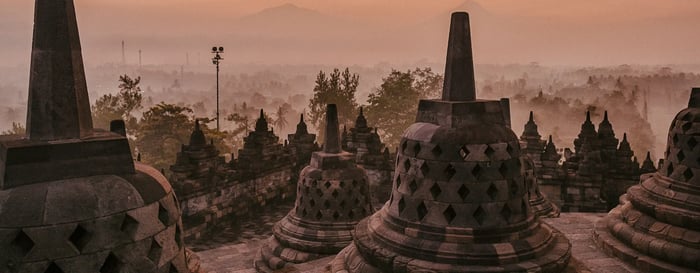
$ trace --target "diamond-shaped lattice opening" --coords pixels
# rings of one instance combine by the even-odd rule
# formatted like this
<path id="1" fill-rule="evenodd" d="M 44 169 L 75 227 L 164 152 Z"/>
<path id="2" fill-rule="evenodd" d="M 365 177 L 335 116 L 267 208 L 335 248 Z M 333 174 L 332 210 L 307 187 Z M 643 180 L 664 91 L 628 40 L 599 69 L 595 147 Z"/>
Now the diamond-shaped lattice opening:
<path id="1" fill-rule="evenodd" d="M 507 144 L 507 146 L 506 150 L 511 157 L 513 157 L 513 152 L 516 150 L 509 144 Z"/>
<path id="2" fill-rule="evenodd" d="M 440 157 L 442 153 L 442 150 L 440 146 L 438 145 L 436 145 L 431 151 L 434 157 Z"/>
<path id="3" fill-rule="evenodd" d="M 339 195 L 339 193 L 337 189 L 334 189 L 332 193 L 332 197 L 335 199 L 337 199 L 337 198 Z"/>
<path id="4" fill-rule="evenodd" d="M 458 188 L 458 193 L 462 200 L 465 200 L 469 194 L 470 192 L 470 191 L 467 186 L 466 187 L 463 183 L 459 189 Z"/>
<path id="5" fill-rule="evenodd" d="M 510 220 L 512 213 L 510 208 L 506 203 L 502 209 L 500 213 L 502 217 L 503 217 L 506 222 L 510 222 Z"/>
<path id="6" fill-rule="evenodd" d="M 686 121 L 690 121 L 692 116 L 690 113 L 687 113 L 682 116 L 684 117 L 681 117 L 681 120 Z"/>
<path id="7" fill-rule="evenodd" d="M 521 212 L 523 215 L 527 215 L 529 214 L 528 211 L 528 201 L 525 200 L 527 199 L 523 199 L 521 202 Z"/>
<path id="8" fill-rule="evenodd" d="M 310 192 L 310 187 L 305 187 L 305 190 L 304 190 L 306 194 L 309 194 Z"/>
<path id="9" fill-rule="evenodd" d="M 317 187 L 318 186 L 318 182 L 315 180 L 313 180 L 311 184 L 313 188 L 314 187 Z"/>
<path id="10" fill-rule="evenodd" d="M 346 206 L 346 202 L 347 201 L 343 200 L 339 203 L 339 207 L 341 208 L 345 208 Z"/>
<path id="11" fill-rule="evenodd" d="M 31 238 L 23 231 L 20 230 L 20 231 L 15 237 L 11 243 L 11 247 L 17 250 L 21 256 L 24 256 L 28 254 L 34 246 L 35 244 Z"/>
<path id="12" fill-rule="evenodd" d="M 473 218 L 477 221 L 479 225 L 482 225 L 486 217 L 486 213 L 480 205 L 474 212 L 472 215 Z"/>
<path id="13" fill-rule="evenodd" d="M 668 163 L 667 174 L 669 176 L 671 176 L 674 170 L 673 165 L 673 163 L 671 162 Z"/>
<path id="14" fill-rule="evenodd" d="M 502 162 L 498 170 L 502 177 L 505 178 L 506 178 L 508 174 L 508 170 L 509 170 L 507 166 L 506 162 Z"/>
<path id="15" fill-rule="evenodd" d="M 416 209 L 417 209 L 417 212 L 419 220 L 421 220 L 426 216 L 428 211 L 426 206 L 425 206 L 423 202 L 421 202 Z"/>
<path id="16" fill-rule="evenodd" d="M 404 152 L 405 152 L 405 151 L 407 147 L 407 145 L 408 145 L 406 140 L 405 139 L 401 145 L 401 151 Z"/>
<path id="17" fill-rule="evenodd" d="M 329 200 L 325 200 L 323 205 L 325 209 L 329 209 L 331 205 L 331 204 Z"/>
<path id="18" fill-rule="evenodd" d="M 339 183 L 339 187 L 342 189 L 343 189 L 345 185 L 345 181 L 341 180 Z"/>
<path id="19" fill-rule="evenodd" d="M 360 198 L 362 197 L 358 197 L 354 199 L 354 203 L 356 206 L 360 204 L 361 203 L 361 199 Z"/>
<path id="20" fill-rule="evenodd" d="M 518 192 L 518 186 L 515 180 L 514 179 L 509 181 L 509 190 L 511 195 L 516 195 Z"/>
<path id="21" fill-rule="evenodd" d="M 303 212 L 301 213 L 303 217 L 307 216 L 308 214 L 307 210 L 305 208 L 301 211 Z"/>
<path id="22" fill-rule="evenodd" d="M 398 207 L 399 213 L 403 212 L 405 208 L 405 202 L 403 198 L 401 198 L 398 203 Z"/>
<path id="23" fill-rule="evenodd" d="M 316 188 L 316 194 L 318 197 L 322 197 L 323 196 L 323 192 L 320 188 Z"/>
<path id="24" fill-rule="evenodd" d="M 340 216 L 339 212 L 337 211 L 335 211 L 333 215 L 334 220 L 338 220 Z"/>
<path id="25" fill-rule="evenodd" d="M 467 146 L 462 146 L 459 152 L 462 159 L 466 161 L 468 156 L 470 153 L 469 148 L 468 150 Z"/>
<path id="26" fill-rule="evenodd" d="M 323 216 L 323 214 L 319 211 L 318 211 L 315 216 L 317 220 L 321 220 Z"/>
<path id="27" fill-rule="evenodd" d="M 478 164 L 476 164 L 472 169 L 471 174 L 477 179 L 479 179 L 483 170 L 483 168 Z"/>
<path id="28" fill-rule="evenodd" d="M 69 240 L 75 247 L 81 253 L 83 249 L 91 239 L 91 233 L 85 229 L 80 225 L 78 225 L 70 236 Z"/>
<path id="29" fill-rule="evenodd" d="M 183 241 L 181 229 L 180 225 L 176 225 L 175 234 L 175 241 L 178 247 L 178 249 L 181 249 L 182 247 L 182 241 Z"/>
<path id="30" fill-rule="evenodd" d="M 424 161 L 421 166 L 420 169 L 422 173 L 424 176 L 429 173 L 430 169 L 427 162 Z"/>
<path id="31" fill-rule="evenodd" d="M 328 188 L 326 189 L 330 188 L 331 184 L 330 181 L 326 181 L 324 184 L 325 188 Z"/>
<path id="32" fill-rule="evenodd" d="M 693 170 L 692 172 L 691 168 L 687 168 L 683 173 L 683 175 L 686 181 L 688 181 L 692 179 L 693 175 Z"/>
<path id="33" fill-rule="evenodd" d="M 316 203 L 314 199 L 311 199 L 309 202 L 310 207 L 313 207 L 311 208 L 315 207 Z"/>
<path id="34" fill-rule="evenodd" d="M 124 266 L 124 263 L 119 260 L 113 253 L 110 253 L 105 260 L 99 271 L 101 273 L 121 273 Z"/>
<path id="35" fill-rule="evenodd" d="M 448 181 L 452 179 L 452 178 L 456 173 L 456 169 L 450 164 L 449 163 L 444 171 L 446 178 Z"/>
<path id="36" fill-rule="evenodd" d="M 497 196 L 498 192 L 498 190 L 496 186 L 492 183 L 487 190 L 487 193 L 492 200 L 495 200 Z"/>
<path id="37" fill-rule="evenodd" d="M 415 179 L 411 179 L 411 180 L 409 184 L 409 188 L 411 192 L 411 194 L 415 193 L 415 192 L 418 188 L 418 186 Z"/>
<path id="38" fill-rule="evenodd" d="M 170 265 L 169 272 L 167 273 L 179 273 L 179 271 L 175 266 L 175 265 L 171 263 Z"/>
<path id="39" fill-rule="evenodd" d="M 47 269 L 43 272 L 46 273 L 64 273 L 64 271 L 57 265 L 53 262 L 47 267 Z"/>
<path id="40" fill-rule="evenodd" d="M 490 146 L 489 146 L 485 149 L 484 154 L 486 155 L 490 158 L 495 152 L 495 150 Z"/>
<path id="41" fill-rule="evenodd" d="M 690 138 L 687 143 L 690 148 L 693 149 L 697 146 L 698 143 L 696 139 L 694 138 L 696 137 L 690 137 Z"/>
<path id="42" fill-rule="evenodd" d="M 421 146 L 420 143 L 416 142 L 413 147 L 414 156 L 415 155 L 417 156 L 421 150 Z"/>
<path id="43" fill-rule="evenodd" d="M 456 213 L 452 206 L 450 205 L 443 211 L 443 215 L 448 223 L 451 223 L 454 219 L 456 217 Z"/>
<path id="44" fill-rule="evenodd" d="M 148 257 L 151 261 L 157 265 L 160 260 L 160 258 L 162 254 L 162 246 L 154 239 L 153 238 L 151 246 L 148 253 Z"/>
<path id="45" fill-rule="evenodd" d="M 359 184 L 360 183 L 356 180 L 352 180 L 352 186 L 355 188 L 357 188 Z"/>
<path id="46" fill-rule="evenodd" d="M 686 132 L 692 128 L 692 122 L 685 122 L 682 126 L 683 133 L 684 132 Z"/>
<path id="47" fill-rule="evenodd" d="M 685 158 L 685 155 L 681 149 L 677 154 L 677 159 L 680 161 L 678 162 L 682 162 Z"/>
<path id="48" fill-rule="evenodd" d="M 433 199 L 437 199 L 437 198 L 441 193 L 442 191 L 437 182 L 436 183 L 435 182 L 431 188 L 430 187 L 430 192 L 433 198 Z"/>
<path id="49" fill-rule="evenodd" d="M 678 143 L 679 139 L 677 135 L 675 134 L 673 134 L 672 140 L 674 145 L 676 145 Z"/>
<path id="50" fill-rule="evenodd" d="M 400 187 L 401 183 L 400 175 L 399 177 L 397 174 L 396 183 L 396 188 L 398 189 Z"/>
<path id="51" fill-rule="evenodd" d="M 355 214 L 353 210 L 350 210 L 348 213 L 348 217 L 351 219 L 353 219 L 355 216 Z"/>
<path id="52" fill-rule="evenodd" d="M 125 214 L 125 216 L 122 222 L 120 229 L 123 232 L 129 235 L 129 236 L 133 236 L 135 233 L 137 229 L 139 224 L 137 220 L 127 214 Z"/>
<path id="53" fill-rule="evenodd" d="M 164 208 L 162 204 L 159 204 L 158 218 L 163 225 L 168 226 L 170 223 L 170 219 L 169 212 Z"/>
<path id="54" fill-rule="evenodd" d="M 410 160 L 407 157 L 404 162 L 404 169 L 407 173 L 410 168 L 411 166 Z"/>

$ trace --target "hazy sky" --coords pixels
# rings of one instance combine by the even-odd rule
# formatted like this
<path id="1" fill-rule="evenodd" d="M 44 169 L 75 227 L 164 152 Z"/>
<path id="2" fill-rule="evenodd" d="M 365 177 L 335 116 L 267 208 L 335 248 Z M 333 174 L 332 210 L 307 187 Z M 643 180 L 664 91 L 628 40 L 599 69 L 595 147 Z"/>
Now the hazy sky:
<path id="1" fill-rule="evenodd" d="M 479 0 L 466 4 L 464 0 L 178 0 L 75 0 L 87 64 L 117 61 L 121 59 L 120 40 L 127 40 L 129 59 L 133 61 L 138 48 L 147 52 L 146 63 L 181 63 L 186 52 L 194 52 L 215 43 L 224 44 L 240 55 L 238 59 L 243 62 L 278 63 L 297 63 L 304 62 L 333 64 L 351 62 L 368 64 L 383 61 L 393 62 L 421 60 L 438 61 L 443 58 L 449 12 L 458 7 L 477 7 L 482 19 L 472 23 L 478 40 L 474 40 L 478 63 L 500 63 L 537 61 L 554 64 L 677 63 L 700 63 L 700 31 L 700 0 Z M 34 0 L 2 0 L 0 7 L 0 59 L 4 60 L 1 65 L 23 65 L 28 62 Z M 318 12 L 318 16 L 301 12 L 278 15 L 271 13 L 247 21 L 239 18 L 254 17 L 263 10 L 287 3 Z M 280 22 L 262 24 L 259 20 Z M 408 34 L 420 36 L 407 39 Z"/>

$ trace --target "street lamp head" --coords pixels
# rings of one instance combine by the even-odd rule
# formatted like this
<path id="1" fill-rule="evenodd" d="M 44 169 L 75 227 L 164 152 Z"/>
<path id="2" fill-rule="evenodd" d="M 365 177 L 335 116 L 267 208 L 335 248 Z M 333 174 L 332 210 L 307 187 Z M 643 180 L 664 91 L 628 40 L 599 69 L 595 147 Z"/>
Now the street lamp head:
<path id="1" fill-rule="evenodd" d="M 224 48 L 223 47 L 219 47 L 219 51 L 222 52 L 224 51 Z"/>

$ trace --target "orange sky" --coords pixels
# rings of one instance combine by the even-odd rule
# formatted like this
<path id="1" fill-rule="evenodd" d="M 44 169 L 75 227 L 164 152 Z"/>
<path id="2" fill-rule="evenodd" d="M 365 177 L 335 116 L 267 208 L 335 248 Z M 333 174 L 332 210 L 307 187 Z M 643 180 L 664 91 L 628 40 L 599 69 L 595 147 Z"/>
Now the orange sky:
<path id="1" fill-rule="evenodd" d="M 372 33 L 382 29 L 388 33 L 424 26 L 436 19 L 445 23 L 450 19 L 447 13 L 467 0 L 191 0 L 75 0 L 87 63 L 112 62 L 120 58 L 119 48 L 113 48 L 124 38 L 132 48 L 138 47 L 148 51 L 151 63 L 163 63 L 216 41 L 240 46 L 239 50 L 246 53 L 241 60 L 248 61 L 295 63 L 300 59 L 316 63 L 372 62 L 427 59 L 433 61 L 442 59 L 445 27 L 433 25 L 422 32 L 428 41 L 419 40 L 419 46 L 407 45 L 395 37 L 384 39 L 387 33 Z M 477 35 L 491 36 L 475 42 L 475 46 L 490 49 L 494 52 L 478 52 L 478 61 L 486 63 L 523 62 L 536 61 L 561 64 L 659 63 L 700 62 L 697 46 L 700 42 L 700 0 L 475 0 L 493 19 L 474 22 Z M 254 51 L 280 44 L 292 43 L 274 36 L 275 32 L 264 29 L 241 36 L 241 31 L 235 29 L 238 19 L 286 3 L 317 11 L 324 15 L 357 25 L 356 30 L 367 34 L 349 48 L 335 49 L 325 44 L 326 54 L 306 58 L 284 59 L 289 53 L 266 60 L 264 54 L 257 56 Z M 0 57 L 6 64 L 26 64 L 31 38 L 33 0 L 2 0 L 0 6 Z M 283 48 L 305 54 L 300 50 L 314 45 L 327 34 L 299 31 L 297 47 Z M 390 52 L 393 44 L 407 48 L 405 52 Z M 263 32 L 269 36 L 252 40 L 248 36 Z M 615 53 L 615 58 L 598 54 L 606 49 Z M 511 36 L 518 42 L 520 47 L 506 44 Z M 484 24 L 496 24 L 499 29 L 486 28 L 482 30 Z M 385 46 L 387 50 L 373 50 L 378 45 Z M 527 24 L 527 32 L 516 28 Z M 245 41 L 256 41 L 245 49 Z M 331 41 L 337 37 L 326 37 Z"/>

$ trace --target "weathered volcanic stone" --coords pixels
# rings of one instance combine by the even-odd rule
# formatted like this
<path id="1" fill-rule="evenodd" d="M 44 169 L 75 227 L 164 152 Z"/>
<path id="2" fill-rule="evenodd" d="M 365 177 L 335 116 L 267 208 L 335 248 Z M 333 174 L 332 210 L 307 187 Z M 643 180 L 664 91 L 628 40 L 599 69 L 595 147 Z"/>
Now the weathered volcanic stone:
<path id="1" fill-rule="evenodd" d="M 373 213 L 369 195 L 368 179 L 363 169 L 356 166 L 353 154 L 340 150 L 339 132 L 336 105 L 328 105 L 324 150 L 313 153 L 310 164 L 302 170 L 299 178 L 295 207 L 280 221 L 273 228 L 273 235 L 261 248 L 254 262 L 257 272 L 270 272 L 287 267 L 289 271 L 295 263 L 300 263 L 337 253 L 352 241 L 351 232 L 358 221 Z"/>
<path id="2" fill-rule="evenodd" d="M 529 202 L 532 210 L 537 216 L 542 217 L 554 218 L 559 217 L 560 211 L 558 207 L 547 199 L 547 197 L 540 191 L 537 177 L 535 174 L 535 165 L 531 158 L 527 156 L 522 156 L 521 161 L 524 177 L 528 190 Z"/>
<path id="3" fill-rule="evenodd" d="M 700 137 L 700 88 L 693 88 L 688 108 L 679 112 L 673 121 L 669 131 L 666 158 L 656 173 L 643 175 L 640 184 L 632 187 L 620 199 L 620 205 L 615 208 L 604 218 L 596 224 L 595 237 L 599 245 L 609 253 L 645 272 L 700 272 L 700 148 L 697 144 Z"/>
<path id="4" fill-rule="evenodd" d="M 35 19 L 27 121 L 27 137 L 0 137 L 0 272 L 44 273 L 65 272 L 77 273 L 112 272 L 191 272 L 186 260 L 197 260 L 192 255 L 186 254 L 182 236 L 181 212 L 173 190 L 161 173 L 151 167 L 133 162 L 122 121 L 112 123 L 113 133 L 93 129 L 84 74 L 73 0 L 36 0 Z"/>
<path id="5" fill-rule="evenodd" d="M 520 145 L 517 136 L 508 128 L 501 101 L 475 100 L 469 26 L 467 13 L 453 13 L 446 71 L 446 81 L 442 100 L 424 100 L 420 102 L 416 122 L 405 131 L 398 152 L 392 196 L 382 209 L 356 225 L 353 243 L 338 254 L 326 269 L 331 272 L 360 272 L 364 273 L 391 272 L 559 272 L 567 265 L 570 255 L 570 244 L 564 236 L 539 220 L 532 212 L 528 200 L 528 187 L 522 174 Z"/>

